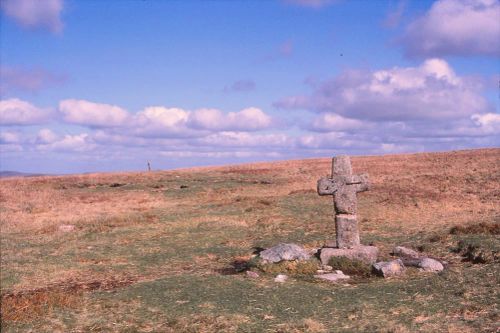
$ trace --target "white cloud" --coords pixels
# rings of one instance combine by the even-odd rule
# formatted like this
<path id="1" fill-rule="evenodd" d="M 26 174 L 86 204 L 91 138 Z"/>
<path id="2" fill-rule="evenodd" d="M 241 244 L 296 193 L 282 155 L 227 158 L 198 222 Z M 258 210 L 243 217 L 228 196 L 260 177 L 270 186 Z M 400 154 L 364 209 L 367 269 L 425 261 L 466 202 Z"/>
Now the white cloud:
<path id="1" fill-rule="evenodd" d="M 148 107 L 136 114 L 131 120 L 130 127 L 133 133 L 139 136 L 147 137 L 184 138 L 205 136 L 213 132 L 228 131 L 257 131 L 271 127 L 272 118 L 257 108 L 247 108 L 237 112 L 230 112 L 226 114 L 217 109 L 204 108 L 193 111 L 189 111 L 178 108 L 168 108 L 160 106 Z"/>
<path id="2" fill-rule="evenodd" d="M 243 158 L 260 157 L 275 158 L 283 156 L 280 152 L 271 152 L 249 151 L 211 151 L 207 152 L 201 151 L 163 151 L 159 154 L 164 157 L 183 158 L 213 158 L 217 159 L 224 158 Z"/>
<path id="3" fill-rule="evenodd" d="M 67 99 L 69 100 L 64 100 L 59 103 L 59 110 L 61 113 L 65 122 L 75 124 L 92 127 L 111 127 L 124 125 L 129 118 L 129 114 L 123 109 L 117 106 L 106 104 L 95 103 L 83 100 Z"/>
<path id="4" fill-rule="evenodd" d="M 271 117 L 258 108 L 252 107 L 236 112 L 224 113 L 217 109 L 202 108 L 194 111 L 190 111 L 175 107 L 153 106 L 147 107 L 135 114 L 131 114 L 117 106 L 81 100 L 70 99 L 59 102 L 59 109 L 63 122 L 97 128 L 115 128 L 113 133 L 118 134 L 126 132 L 130 135 L 134 135 L 142 137 L 173 138 L 184 138 L 204 136 L 214 132 L 227 131 L 256 131 L 270 128 L 273 121 Z"/>
<path id="5" fill-rule="evenodd" d="M 0 144 L 16 144 L 21 142 L 21 136 L 19 132 L 13 131 L 0 131 Z"/>
<path id="6" fill-rule="evenodd" d="M 9 99 L 0 101 L 0 125 L 30 125 L 39 124 L 44 122 L 48 120 L 50 116 L 50 110 L 46 109 L 39 108 L 35 106 L 30 103 L 16 98 Z"/>
<path id="7" fill-rule="evenodd" d="M 478 86 L 465 78 L 457 76 L 445 60 L 437 59 L 428 59 L 420 67 L 395 67 L 390 69 L 374 71 L 347 71 L 333 79 L 318 85 L 311 96 L 293 96 L 276 102 L 275 106 L 283 108 L 300 108 L 337 114 L 344 117 L 366 121 L 413 121 L 455 119 L 462 117 L 468 117 L 476 113 L 486 113 L 490 107 L 480 91 Z"/>
<path id="8" fill-rule="evenodd" d="M 331 132 L 329 133 L 319 133 L 302 135 L 298 138 L 297 143 L 299 147 L 309 149 L 321 149 L 340 150 L 345 151 L 350 149 L 354 152 L 355 151 L 371 149 L 379 144 L 368 139 L 367 141 L 363 136 L 349 135 L 337 132 Z"/>
<path id="9" fill-rule="evenodd" d="M 326 113 L 315 118 L 309 128 L 314 131 L 324 132 L 337 131 L 341 131 L 358 130 L 369 125 L 357 119 L 352 119 L 344 117 L 334 113 Z"/>
<path id="10" fill-rule="evenodd" d="M 5 14 L 13 18 L 21 25 L 28 28 L 43 28 L 51 31 L 57 33 L 62 31 L 63 25 L 60 16 L 63 9 L 63 0 L 1 0 L 1 7 Z"/>
<path id="11" fill-rule="evenodd" d="M 96 146 L 89 134 L 85 133 L 74 135 L 66 135 L 60 139 L 51 143 L 38 145 L 37 148 L 42 151 L 48 151 L 71 152 L 84 152 L 88 151 L 93 150 Z"/>
<path id="12" fill-rule="evenodd" d="M 495 134 L 500 136 L 500 114 L 496 113 L 486 113 L 484 114 L 475 114 L 471 116 L 471 120 L 472 119 L 476 126 L 480 127 L 484 132 L 489 133 Z"/>
<path id="13" fill-rule="evenodd" d="M 199 139 L 193 142 L 196 145 L 208 146 L 227 147 L 285 147 L 291 144 L 290 138 L 285 133 L 265 134 L 253 134 L 245 132 L 218 132 Z"/>
<path id="14" fill-rule="evenodd" d="M 161 127 L 168 128 L 179 126 L 183 126 L 187 121 L 189 113 L 188 112 L 178 108 L 168 108 L 157 106 L 159 107 L 147 107 L 142 111 L 138 113 L 137 117 L 139 124 L 145 123 L 152 123 L 157 124 Z"/>
<path id="15" fill-rule="evenodd" d="M 44 144 L 47 144 L 55 142 L 58 138 L 58 136 L 51 130 L 47 128 L 44 128 L 39 131 L 36 138 L 36 142 Z"/>
<path id="16" fill-rule="evenodd" d="M 131 130 L 135 135 L 147 137 L 188 137 L 196 135 L 195 131 L 189 129 L 186 126 L 189 116 L 189 112 L 179 108 L 168 108 L 160 106 L 155 106 L 151 107 L 148 107 L 141 111 L 134 116 L 131 123 Z"/>
<path id="17" fill-rule="evenodd" d="M 485 55 L 496 56 L 500 55 L 500 2 L 496 0 L 440 0 L 435 2 L 427 13 L 417 19 L 408 26 L 405 34 L 401 40 L 408 56 L 421 56 L 425 57 L 432 56 L 459 55 Z"/>
<path id="18" fill-rule="evenodd" d="M 200 109 L 195 111 L 189 115 L 189 125 L 195 128 L 209 130 L 248 131 L 254 131 L 267 128 L 271 125 L 272 119 L 260 109 L 251 107 L 244 109 L 238 112 L 229 112 L 228 114 L 224 114 L 220 111 L 216 109 Z"/>

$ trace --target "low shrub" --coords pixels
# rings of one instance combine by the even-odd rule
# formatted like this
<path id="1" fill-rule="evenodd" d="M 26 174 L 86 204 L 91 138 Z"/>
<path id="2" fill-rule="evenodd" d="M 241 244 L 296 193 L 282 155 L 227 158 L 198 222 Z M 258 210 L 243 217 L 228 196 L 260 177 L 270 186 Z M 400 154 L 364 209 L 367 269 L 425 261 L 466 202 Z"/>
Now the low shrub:
<path id="1" fill-rule="evenodd" d="M 500 223 L 491 223 L 481 222 L 481 223 L 465 225 L 466 226 L 455 226 L 450 229 L 449 233 L 454 235 L 461 234 L 483 234 L 500 235 Z"/>
<path id="2" fill-rule="evenodd" d="M 341 270 L 344 274 L 357 276 L 362 277 L 368 277 L 372 275 L 371 266 L 361 261 L 356 260 L 352 260 L 348 258 L 344 257 L 333 257 L 329 260 L 328 264 L 333 267 L 333 270 Z"/>

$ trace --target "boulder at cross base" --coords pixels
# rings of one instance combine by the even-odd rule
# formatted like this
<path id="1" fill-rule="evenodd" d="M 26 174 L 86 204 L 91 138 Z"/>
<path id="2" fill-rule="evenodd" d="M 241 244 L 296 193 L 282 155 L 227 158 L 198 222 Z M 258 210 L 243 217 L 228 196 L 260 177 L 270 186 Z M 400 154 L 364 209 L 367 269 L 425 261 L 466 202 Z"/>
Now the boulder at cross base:
<path id="1" fill-rule="evenodd" d="M 443 270 L 444 268 L 442 264 L 442 263 L 437 260 L 430 258 L 424 258 L 419 262 L 418 267 L 420 268 L 427 272 L 439 272 Z"/>
<path id="2" fill-rule="evenodd" d="M 320 254 L 320 259 L 323 265 L 328 265 L 331 258 L 336 257 L 344 257 L 350 260 L 354 260 L 363 262 L 367 264 L 372 264 L 376 262 L 378 256 L 379 250 L 373 246 L 368 246 L 360 245 L 352 248 L 322 248 Z"/>
<path id="3" fill-rule="evenodd" d="M 404 273 L 406 269 L 403 263 L 399 258 L 395 260 L 384 262 L 380 262 L 373 264 L 373 270 L 377 275 L 382 276 L 385 278 L 396 276 L 400 275 Z"/>
<path id="4" fill-rule="evenodd" d="M 281 261 L 302 260 L 308 260 L 311 256 L 308 251 L 296 244 L 287 243 L 282 243 L 263 251 L 259 253 L 260 258 L 266 263 L 277 263 Z"/>

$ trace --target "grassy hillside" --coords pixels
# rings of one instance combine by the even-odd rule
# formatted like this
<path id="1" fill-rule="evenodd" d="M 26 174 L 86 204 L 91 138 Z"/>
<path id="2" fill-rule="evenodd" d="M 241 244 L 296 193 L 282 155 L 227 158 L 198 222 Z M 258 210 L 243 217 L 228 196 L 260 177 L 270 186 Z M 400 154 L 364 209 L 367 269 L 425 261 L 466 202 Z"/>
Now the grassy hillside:
<path id="1" fill-rule="evenodd" d="M 254 248 L 271 246 L 281 242 L 297 242 L 308 248 L 318 247 L 334 236 L 332 198 L 318 196 L 315 191 L 316 179 L 330 173 L 331 159 L 317 159 L 145 173 L 98 174 L 58 177 L 11 178 L 0 180 L 2 331 L 70 332 L 108 331 L 127 332 L 379 332 L 467 332 L 496 331 L 499 320 L 499 291 L 500 149 L 486 149 L 441 153 L 352 158 L 354 172 L 368 172 L 373 185 L 370 191 L 359 195 L 359 218 L 362 243 L 379 246 L 382 258 L 390 258 L 389 251 L 396 245 L 410 246 L 450 262 L 448 268 L 441 274 L 422 274 L 410 270 L 405 277 L 387 280 L 371 277 L 337 285 L 294 277 L 282 285 L 275 283 L 272 275 L 263 274 L 259 279 L 250 279 L 240 270 L 251 257 Z M 74 230 L 67 232 L 61 230 L 70 225 Z"/>

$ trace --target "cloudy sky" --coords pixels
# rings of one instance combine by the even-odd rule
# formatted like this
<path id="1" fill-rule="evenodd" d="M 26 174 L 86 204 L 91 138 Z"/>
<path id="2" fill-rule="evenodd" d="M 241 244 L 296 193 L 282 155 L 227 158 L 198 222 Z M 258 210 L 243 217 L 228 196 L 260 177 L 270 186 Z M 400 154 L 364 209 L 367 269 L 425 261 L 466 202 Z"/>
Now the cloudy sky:
<path id="1" fill-rule="evenodd" d="M 52 173 L 69 173 L 99 171 L 144 170 L 148 160 L 155 169 L 329 156 L 345 152 L 352 155 L 431 151 L 500 146 L 500 0 L 381 1 L 311 0 L 241 1 L 193 1 L 125 0 L 121 1 L 1 0 L 0 35 L 0 170 Z"/>

